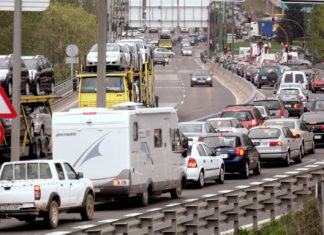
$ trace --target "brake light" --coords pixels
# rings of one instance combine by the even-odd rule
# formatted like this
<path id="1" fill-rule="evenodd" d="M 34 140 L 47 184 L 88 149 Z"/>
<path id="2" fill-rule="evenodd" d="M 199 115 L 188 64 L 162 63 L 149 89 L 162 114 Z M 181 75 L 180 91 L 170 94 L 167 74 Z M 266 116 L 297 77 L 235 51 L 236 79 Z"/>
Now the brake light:
<path id="1" fill-rule="evenodd" d="M 309 86 L 310 85 L 306 84 L 306 90 L 309 90 Z"/>
<path id="2" fill-rule="evenodd" d="M 286 116 L 285 115 L 284 109 L 281 109 L 280 112 L 280 116 L 282 117 Z"/>
<path id="3" fill-rule="evenodd" d="M 198 142 L 202 142 L 204 139 L 204 137 L 199 137 L 198 140 Z"/>
<path id="4" fill-rule="evenodd" d="M 292 136 L 295 137 L 299 134 L 292 132 Z"/>
<path id="5" fill-rule="evenodd" d="M 256 119 L 254 119 L 250 122 L 252 122 L 252 125 L 256 125 L 257 123 Z"/>
<path id="6" fill-rule="evenodd" d="M 261 129 L 269 129 L 269 127 L 265 126 L 261 126 Z"/>
<path id="7" fill-rule="evenodd" d="M 236 156 L 244 156 L 244 148 L 242 147 L 236 147 Z"/>
<path id="8" fill-rule="evenodd" d="M 282 142 L 280 141 L 273 141 L 275 142 L 270 142 L 270 146 L 282 146 Z"/>
<path id="9" fill-rule="evenodd" d="M 321 128 L 319 129 L 322 129 L 323 131 L 324 127 L 323 125 L 319 127 Z"/>
<path id="10" fill-rule="evenodd" d="M 310 125 L 316 125 L 318 123 L 316 122 L 309 122 Z"/>
<path id="11" fill-rule="evenodd" d="M 187 167 L 190 168 L 197 168 L 197 163 L 195 159 L 193 158 L 189 158 L 188 165 Z"/>
<path id="12" fill-rule="evenodd" d="M 87 115 L 93 115 L 97 113 L 95 112 L 85 112 L 82 114 Z"/>
<path id="13" fill-rule="evenodd" d="M 294 104 L 294 108 L 300 108 L 302 106 L 299 104 Z"/>
<path id="14" fill-rule="evenodd" d="M 40 186 L 36 185 L 34 187 L 34 192 L 35 200 L 40 200 L 41 196 L 41 191 Z"/>

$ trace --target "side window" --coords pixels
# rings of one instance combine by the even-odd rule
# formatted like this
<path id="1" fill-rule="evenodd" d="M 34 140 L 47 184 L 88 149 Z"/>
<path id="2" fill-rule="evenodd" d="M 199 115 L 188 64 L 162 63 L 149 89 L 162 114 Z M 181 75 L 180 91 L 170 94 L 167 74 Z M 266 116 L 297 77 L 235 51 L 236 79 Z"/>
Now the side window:
<path id="1" fill-rule="evenodd" d="M 43 58 L 41 59 L 43 64 L 43 68 L 45 69 L 49 67 L 49 63 L 48 63 L 47 59 Z"/>
<path id="2" fill-rule="evenodd" d="M 26 164 L 15 164 L 14 166 L 14 170 L 15 180 L 25 180 L 26 178 Z"/>
<path id="3" fill-rule="evenodd" d="M 138 124 L 139 123 L 135 122 L 133 124 L 133 141 L 138 141 Z"/>
<path id="4" fill-rule="evenodd" d="M 27 166 L 27 179 L 38 179 L 38 163 L 28 163 Z"/>
<path id="5" fill-rule="evenodd" d="M 244 135 L 244 141 L 246 146 L 253 146 L 253 144 L 249 137 L 246 135 Z"/>
<path id="6" fill-rule="evenodd" d="M 212 150 L 208 147 L 209 146 L 204 145 L 204 148 L 208 156 L 212 156 L 213 154 Z"/>
<path id="7" fill-rule="evenodd" d="M 304 131 L 309 131 L 305 123 L 303 122 L 304 121 L 300 122 L 300 129 Z"/>
<path id="8" fill-rule="evenodd" d="M 44 68 L 43 63 L 44 62 L 40 59 L 39 59 L 37 64 L 37 68 L 38 70 L 42 70 Z"/>
<path id="9" fill-rule="evenodd" d="M 13 180 L 13 166 L 11 163 L 10 165 L 6 165 L 3 169 L 1 176 L 1 180 Z"/>
<path id="10" fill-rule="evenodd" d="M 59 163 L 55 163 L 56 170 L 58 175 L 59 180 L 64 180 L 65 178 L 64 172 L 61 164 Z"/>
<path id="11" fill-rule="evenodd" d="M 291 138 L 292 136 L 292 135 L 291 131 L 287 128 L 282 129 L 284 130 L 284 134 L 286 138 Z"/>
<path id="12" fill-rule="evenodd" d="M 41 163 L 40 166 L 40 179 L 48 179 L 52 178 L 52 174 L 49 166 L 47 163 Z"/>
<path id="13" fill-rule="evenodd" d="M 141 151 L 145 152 L 146 154 L 150 154 L 148 147 L 146 142 L 142 142 L 144 143 L 141 143 L 140 147 Z"/>
<path id="14" fill-rule="evenodd" d="M 206 152 L 205 151 L 201 145 L 199 144 L 198 143 L 197 148 L 198 152 L 200 156 L 207 156 Z"/>
<path id="15" fill-rule="evenodd" d="M 256 119 L 261 120 L 263 120 L 262 116 L 259 111 L 258 109 L 253 109 L 254 114 L 256 118 Z"/>
<path id="16" fill-rule="evenodd" d="M 237 137 L 236 140 L 236 147 L 240 147 L 241 146 L 241 142 L 239 137 Z"/>
<path id="17" fill-rule="evenodd" d="M 209 133 L 215 133 L 216 132 L 214 128 L 212 127 L 213 126 L 208 123 L 204 124 L 206 125 L 206 132 Z"/>
<path id="18" fill-rule="evenodd" d="M 170 129 L 171 141 L 171 145 L 172 151 L 179 151 L 183 150 L 183 148 L 181 142 L 180 132 L 179 129 Z"/>
<path id="19" fill-rule="evenodd" d="M 162 129 L 154 129 L 154 145 L 157 149 L 157 147 L 162 147 Z"/>
<path id="20" fill-rule="evenodd" d="M 66 171 L 67 175 L 70 180 L 78 179 L 77 175 L 73 168 L 67 163 L 64 163 L 64 167 Z"/>

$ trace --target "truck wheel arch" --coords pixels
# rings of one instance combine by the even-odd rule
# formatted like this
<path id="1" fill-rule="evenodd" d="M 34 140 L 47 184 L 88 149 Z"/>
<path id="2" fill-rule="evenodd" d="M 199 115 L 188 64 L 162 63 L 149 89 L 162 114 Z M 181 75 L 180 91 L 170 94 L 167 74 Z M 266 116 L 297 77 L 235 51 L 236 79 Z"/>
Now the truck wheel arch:
<path id="1" fill-rule="evenodd" d="M 82 202 L 82 207 L 85 206 L 86 200 L 88 195 L 90 194 L 94 197 L 92 198 L 95 199 L 95 195 L 93 189 L 89 187 L 85 190 L 85 191 Z"/>
<path id="2" fill-rule="evenodd" d="M 51 194 L 47 203 L 46 208 L 48 211 L 51 201 L 56 200 L 58 204 L 59 208 L 61 204 L 60 198 L 58 194 L 59 193 L 54 192 L 52 193 Z"/>

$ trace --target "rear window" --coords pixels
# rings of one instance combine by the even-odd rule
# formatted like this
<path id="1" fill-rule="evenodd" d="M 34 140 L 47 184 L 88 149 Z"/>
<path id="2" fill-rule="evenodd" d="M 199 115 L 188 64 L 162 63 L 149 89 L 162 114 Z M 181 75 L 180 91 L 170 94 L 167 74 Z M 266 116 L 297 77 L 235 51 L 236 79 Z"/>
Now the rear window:
<path id="1" fill-rule="evenodd" d="M 292 74 L 286 74 L 284 79 L 284 83 L 292 83 L 293 82 L 293 78 Z"/>
<path id="2" fill-rule="evenodd" d="M 302 116 L 302 120 L 303 120 L 307 123 L 312 122 L 323 123 L 324 121 L 324 114 L 322 113 L 323 114 L 319 113 L 315 113 L 313 114 L 304 115 Z"/>
<path id="3" fill-rule="evenodd" d="M 283 89 L 277 94 L 281 94 L 279 95 L 284 94 L 299 94 L 299 90 L 297 89 Z"/>
<path id="4" fill-rule="evenodd" d="M 297 74 L 296 73 L 295 78 L 296 83 L 304 83 L 304 78 L 302 74 Z"/>
<path id="5" fill-rule="evenodd" d="M 233 127 L 232 122 L 231 120 L 208 120 L 208 124 L 209 122 L 214 128 L 221 127 Z"/>
<path id="6" fill-rule="evenodd" d="M 286 101 L 298 101 L 299 103 L 300 99 L 297 95 L 282 95 L 280 96 L 281 100 L 285 102 Z"/>
<path id="7" fill-rule="evenodd" d="M 222 117 L 233 117 L 240 121 L 250 121 L 254 118 L 253 117 L 250 111 L 235 111 L 231 112 L 223 112 L 221 116 Z"/>
<path id="8" fill-rule="evenodd" d="M 181 132 L 186 133 L 201 133 L 202 131 L 202 124 L 181 124 L 180 127 Z"/>
<path id="9" fill-rule="evenodd" d="M 261 100 L 259 101 L 255 101 L 253 102 L 255 106 L 264 106 L 268 108 L 268 110 L 279 110 L 281 109 L 280 102 L 277 100 Z"/>
<path id="10" fill-rule="evenodd" d="M 250 130 L 248 136 L 252 139 L 267 139 L 278 138 L 280 135 L 280 130 L 276 128 L 269 128 L 265 129 L 261 128 L 256 129 Z"/>
<path id="11" fill-rule="evenodd" d="M 324 82 L 324 76 L 318 76 L 316 79 L 316 81 L 320 82 Z"/>
<path id="12" fill-rule="evenodd" d="M 295 128 L 295 124 L 294 121 L 276 121 L 268 120 L 270 121 L 266 121 L 264 124 L 264 126 L 271 126 L 276 125 L 288 127 L 288 128 L 293 129 Z"/>
<path id="13" fill-rule="evenodd" d="M 240 146 L 240 141 L 238 137 L 234 136 L 235 137 L 227 136 L 219 136 L 215 137 L 208 137 L 203 140 L 210 148 L 228 147 L 235 147 Z"/>
<path id="14" fill-rule="evenodd" d="M 324 111 L 324 101 L 316 101 L 315 106 L 315 110 L 322 111 Z"/>

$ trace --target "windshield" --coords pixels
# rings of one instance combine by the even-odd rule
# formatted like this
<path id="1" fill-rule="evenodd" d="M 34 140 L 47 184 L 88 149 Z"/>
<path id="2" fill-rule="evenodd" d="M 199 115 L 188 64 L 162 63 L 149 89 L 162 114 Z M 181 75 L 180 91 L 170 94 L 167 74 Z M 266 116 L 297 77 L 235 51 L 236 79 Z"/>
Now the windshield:
<path id="1" fill-rule="evenodd" d="M 313 122 L 320 123 L 324 123 L 324 113 L 320 113 L 306 114 L 306 112 L 302 117 L 302 121 L 303 119 L 306 123 Z"/>
<path id="2" fill-rule="evenodd" d="M 106 51 L 119 51 L 118 46 L 115 44 L 107 43 L 106 46 Z M 95 44 L 95 46 L 94 44 L 90 50 L 90 52 L 98 52 L 98 44 Z"/>
<path id="3" fill-rule="evenodd" d="M 253 101 L 254 105 L 259 106 L 264 106 L 268 108 L 270 110 L 279 110 L 281 109 L 280 102 L 277 100 L 261 100 L 259 101 Z"/>
<path id="4" fill-rule="evenodd" d="M 254 118 L 253 117 L 250 111 L 240 111 L 236 112 L 223 112 L 221 116 L 222 117 L 233 117 L 240 121 L 250 121 Z"/>
<path id="5" fill-rule="evenodd" d="M 205 70 L 197 70 L 194 72 L 194 76 L 208 76 L 209 75 L 209 71 Z"/>
<path id="6" fill-rule="evenodd" d="M 320 82 L 324 82 L 324 76 L 318 76 L 316 79 L 316 81 Z"/>
<path id="7" fill-rule="evenodd" d="M 268 139 L 279 138 L 280 134 L 280 130 L 277 128 L 267 128 L 265 129 L 261 128 L 257 128 L 259 129 L 254 129 L 250 130 L 248 136 L 252 139 Z"/>
<path id="8" fill-rule="evenodd" d="M 315 104 L 315 110 L 320 111 L 324 111 L 324 101 L 316 101 Z"/>
<path id="9" fill-rule="evenodd" d="M 183 50 L 192 50 L 192 48 L 190 47 L 184 47 Z"/>
<path id="10" fill-rule="evenodd" d="M 201 133 L 202 131 L 202 124 L 180 124 L 180 128 L 181 132 L 186 133 Z"/>
<path id="11" fill-rule="evenodd" d="M 216 137 L 208 137 L 204 138 L 203 142 L 205 142 L 210 148 L 227 147 L 237 147 L 236 143 L 240 141 L 237 140 L 238 137 L 233 136 L 218 136 Z"/>
<path id="12" fill-rule="evenodd" d="M 233 127 L 231 120 L 208 120 L 207 122 L 211 124 L 214 128 L 221 127 Z"/>
<path id="13" fill-rule="evenodd" d="M 171 46 L 172 45 L 171 42 L 160 42 L 159 45 L 162 46 Z"/>
<path id="14" fill-rule="evenodd" d="M 37 61 L 38 60 L 30 59 L 25 59 L 23 60 L 28 70 L 29 69 L 36 69 Z"/>
<path id="15" fill-rule="evenodd" d="M 9 65 L 9 59 L 0 59 L 0 69 L 8 69 Z"/>
<path id="16" fill-rule="evenodd" d="M 261 66 L 260 73 L 263 74 L 269 74 L 270 72 L 274 72 L 278 74 L 280 73 L 280 69 L 279 67 L 271 66 L 263 66 L 262 68 Z"/>
<path id="17" fill-rule="evenodd" d="M 106 92 L 109 93 L 120 92 L 124 92 L 125 89 L 124 88 L 123 77 L 106 77 Z M 98 77 L 88 77 L 86 78 L 82 78 L 81 89 L 81 93 L 96 93 L 96 78 Z"/>
<path id="18" fill-rule="evenodd" d="M 270 121 L 267 121 L 262 125 L 267 126 L 271 126 L 276 125 L 288 127 L 288 128 L 293 129 L 295 128 L 295 124 L 294 121 L 283 121 L 279 120 L 281 121 L 277 120 L 278 121 L 272 120 L 268 120 Z"/>

